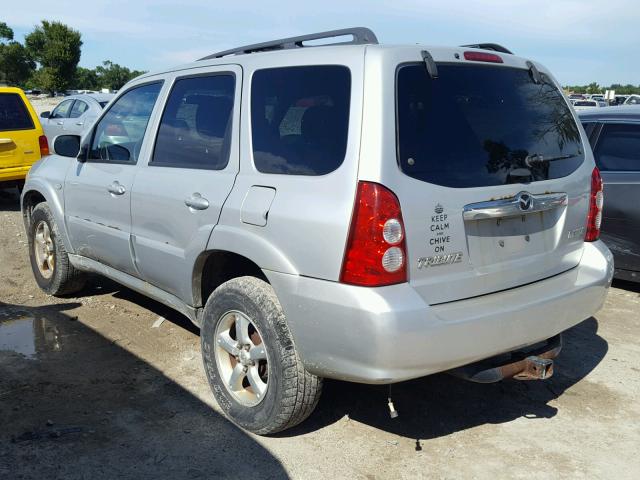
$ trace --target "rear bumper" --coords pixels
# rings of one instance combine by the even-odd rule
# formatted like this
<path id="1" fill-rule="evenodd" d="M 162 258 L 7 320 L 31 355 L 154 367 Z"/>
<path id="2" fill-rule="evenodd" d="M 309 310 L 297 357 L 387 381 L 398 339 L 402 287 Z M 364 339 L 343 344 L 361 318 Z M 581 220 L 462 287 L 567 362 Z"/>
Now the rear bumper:
<path id="1" fill-rule="evenodd" d="M 320 376 L 365 383 L 383 384 L 397 382 L 455 368 L 545 340 L 556 335 L 589 317 L 601 308 L 613 276 L 613 258 L 606 246 L 601 241 L 585 244 L 583 256 L 579 265 L 571 270 L 548 279 L 506 291 L 434 306 L 427 305 L 408 283 L 373 289 L 273 272 L 266 272 L 283 306 L 297 349 L 306 368 Z"/>
<path id="2" fill-rule="evenodd" d="M 0 168 L 0 182 L 6 182 L 10 181 L 23 180 L 25 179 L 32 165 L 26 165 L 28 166 L 14 167 Z"/>

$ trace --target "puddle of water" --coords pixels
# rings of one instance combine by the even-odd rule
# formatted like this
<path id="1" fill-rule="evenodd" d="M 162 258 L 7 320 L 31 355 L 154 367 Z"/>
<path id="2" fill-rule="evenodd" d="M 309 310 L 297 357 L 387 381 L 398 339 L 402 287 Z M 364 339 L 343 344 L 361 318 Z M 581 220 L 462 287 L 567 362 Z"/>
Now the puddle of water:
<path id="1" fill-rule="evenodd" d="M 44 318 L 35 318 L 31 316 L 22 316 L 8 320 L 4 320 L 0 321 L 0 351 L 11 351 L 23 355 L 28 358 L 33 358 L 39 353 L 47 351 L 60 351 L 62 348 L 60 342 L 59 333 L 57 327 Z"/>

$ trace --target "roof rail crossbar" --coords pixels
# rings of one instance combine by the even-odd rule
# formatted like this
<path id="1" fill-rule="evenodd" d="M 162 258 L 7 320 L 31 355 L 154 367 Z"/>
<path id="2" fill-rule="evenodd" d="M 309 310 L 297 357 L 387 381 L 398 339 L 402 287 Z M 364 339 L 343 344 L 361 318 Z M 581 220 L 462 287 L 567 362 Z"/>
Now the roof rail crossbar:
<path id="1" fill-rule="evenodd" d="M 322 32 L 287 38 L 274 40 L 240 47 L 215 53 L 199 59 L 200 60 L 207 60 L 232 55 L 239 55 L 257 52 L 287 49 L 291 49 L 305 47 L 304 42 L 346 36 L 351 36 L 352 40 L 340 41 L 322 45 L 374 44 L 378 44 L 377 36 L 370 29 L 363 27 L 354 27 L 342 29 Z"/>
<path id="2" fill-rule="evenodd" d="M 513 52 L 501 45 L 493 43 L 479 43 L 477 44 L 461 45 L 461 47 L 475 48 L 494 51 L 502 53 L 509 54 L 513 55 Z"/>

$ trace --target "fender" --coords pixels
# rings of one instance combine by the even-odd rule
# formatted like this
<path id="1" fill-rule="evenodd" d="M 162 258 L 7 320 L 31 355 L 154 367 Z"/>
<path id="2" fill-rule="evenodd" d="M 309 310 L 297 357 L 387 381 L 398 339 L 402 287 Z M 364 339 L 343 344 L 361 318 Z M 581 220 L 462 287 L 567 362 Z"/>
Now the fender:
<path id="1" fill-rule="evenodd" d="M 21 197 L 21 209 L 25 225 L 25 229 L 28 234 L 27 214 L 24 202 L 25 198 L 31 193 L 36 192 L 44 197 L 52 212 L 58 227 L 61 238 L 68 253 L 75 253 L 70 241 L 65 220 L 64 209 L 64 184 L 67 170 L 74 159 L 54 155 L 41 160 L 35 163 L 29 171 Z"/>
<path id="2" fill-rule="evenodd" d="M 214 228 L 208 243 L 207 250 L 222 250 L 232 252 L 243 256 L 252 261 L 262 269 L 297 275 L 299 272 L 297 268 L 283 252 L 267 241 L 261 236 L 246 229 L 227 225 L 219 225 Z"/>

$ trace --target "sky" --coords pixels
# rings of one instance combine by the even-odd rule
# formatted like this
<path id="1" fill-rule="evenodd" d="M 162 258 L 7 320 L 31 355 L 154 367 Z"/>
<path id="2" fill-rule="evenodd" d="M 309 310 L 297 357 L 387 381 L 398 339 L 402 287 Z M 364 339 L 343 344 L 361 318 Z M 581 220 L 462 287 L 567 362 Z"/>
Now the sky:
<path id="1" fill-rule="evenodd" d="M 457 45 L 486 42 L 500 43 L 518 55 L 538 61 L 548 67 L 563 85 L 586 84 L 595 81 L 601 85 L 620 84 L 640 84 L 640 0 L 486 0 L 482 1 L 470 0 L 394 0 L 385 2 L 373 0 L 271 1 L 159 0 L 87 0 L 83 1 L 57 0 L 30 0 L 26 2 L 12 2 L 10 9 L 2 9 L 2 20 L 13 28 L 18 42 L 42 20 L 58 20 L 82 32 L 83 43 L 80 66 L 92 68 L 106 59 L 137 70 L 156 70 L 195 60 L 210 53 L 242 45 L 319 31 L 365 25 L 373 30 L 381 43 L 396 44 Z"/>

